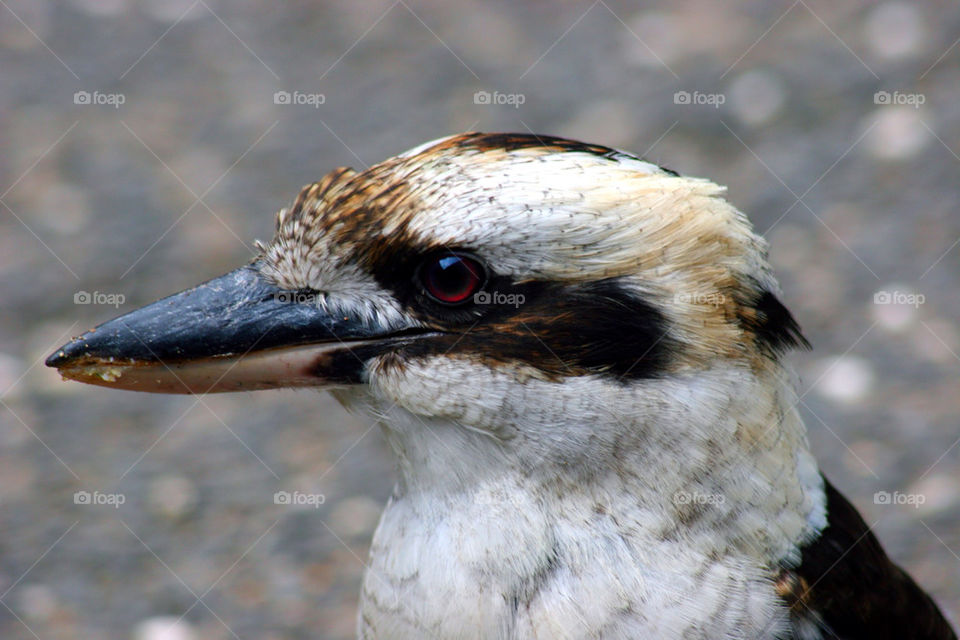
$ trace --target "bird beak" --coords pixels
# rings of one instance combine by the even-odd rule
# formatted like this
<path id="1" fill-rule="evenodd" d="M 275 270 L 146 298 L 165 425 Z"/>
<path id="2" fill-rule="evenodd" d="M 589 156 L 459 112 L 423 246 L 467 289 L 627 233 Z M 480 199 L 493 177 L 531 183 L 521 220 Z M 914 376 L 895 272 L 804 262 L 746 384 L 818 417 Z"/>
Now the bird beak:
<path id="1" fill-rule="evenodd" d="M 161 393 L 208 393 L 285 387 L 320 386 L 360 382 L 366 358 L 424 332 L 413 329 L 393 333 L 360 319 L 331 314 L 311 298 L 281 289 L 265 280 L 254 263 L 101 324 L 61 347 L 45 361 L 47 366 L 56 367 L 64 378 L 107 387 Z"/>

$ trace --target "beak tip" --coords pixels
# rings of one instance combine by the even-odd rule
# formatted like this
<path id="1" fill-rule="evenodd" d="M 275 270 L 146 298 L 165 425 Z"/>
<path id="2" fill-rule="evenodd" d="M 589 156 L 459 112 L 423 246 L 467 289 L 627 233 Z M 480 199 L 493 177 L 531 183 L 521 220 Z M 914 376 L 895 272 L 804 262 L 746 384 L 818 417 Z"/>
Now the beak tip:
<path id="1" fill-rule="evenodd" d="M 81 357 L 88 354 L 89 349 L 86 339 L 87 334 L 83 334 L 60 347 L 45 360 L 45 365 L 52 368 L 62 369 Z"/>
<path id="2" fill-rule="evenodd" d="M 62 348 L 57 351 L 46 358 L 45 363 L 46 367 L 59 368 L 66 363 L 68 359 L 64 350 Z"/>

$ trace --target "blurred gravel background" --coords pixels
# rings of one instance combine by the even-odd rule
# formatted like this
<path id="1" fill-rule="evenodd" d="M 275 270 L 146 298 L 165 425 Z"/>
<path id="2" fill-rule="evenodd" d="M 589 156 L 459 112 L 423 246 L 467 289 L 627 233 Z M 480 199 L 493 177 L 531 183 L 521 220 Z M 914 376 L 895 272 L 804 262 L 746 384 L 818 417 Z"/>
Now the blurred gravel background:
<path id="1" fill-rule="evenodd" d="M 715 2 L 620 2 L 442 3 L 437 0 L 329 3 L 204 0 L 4 0 L 0 5 L 0 496 L 0 638 L 167 640 L 352 637 L 359 581 L 372 530 L 395 476 L 377 425 L 344 413 L 326 393 L 278 392 L 196 398 L 126 393 L 64 383 L 40 361 L 63 341 L 108 318 L 236 267 L 252 256 L 252 240 L 270 238 L 274 215 L 301 187 L 341 164 L 364 167 L 429 139 L 465 130 L 532 130 L 630 149 L 674 169 L 729 185 L 729 196 L 769 238 L 785 296 L 815 348 L 795 358 L 803 380 L 803 409 L 822 468 L 865 514 L 893 557 L 932 591 L 955 621 L 960 615 L 960 385 L 958 176 L 960 172 L 960 9 L 947 2 Z M 277 490 L 324 494 L 320 508 L 275 505 Z M 77 491 L 123 495 L 122 506 L 74 504 Z M 119 295 L 123 304 L 74 304 L 77 292 Z"/>

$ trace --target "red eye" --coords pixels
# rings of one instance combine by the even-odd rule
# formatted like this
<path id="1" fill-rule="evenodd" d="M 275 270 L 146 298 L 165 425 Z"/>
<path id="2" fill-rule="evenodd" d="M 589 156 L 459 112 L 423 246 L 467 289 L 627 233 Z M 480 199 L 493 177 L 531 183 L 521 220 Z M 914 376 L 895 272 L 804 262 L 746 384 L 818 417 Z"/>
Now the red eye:
<path id="1" fill-rule="evenodd" d="M 427 292 L 438 301 L 447 304 L 458 304 L 466 301 L 482 287 L 485 275 L 483 267 L 478 261 L 465 256 L 449 253 L 430 258 L 423 265 L 420 272 L 420 278 Z"/>

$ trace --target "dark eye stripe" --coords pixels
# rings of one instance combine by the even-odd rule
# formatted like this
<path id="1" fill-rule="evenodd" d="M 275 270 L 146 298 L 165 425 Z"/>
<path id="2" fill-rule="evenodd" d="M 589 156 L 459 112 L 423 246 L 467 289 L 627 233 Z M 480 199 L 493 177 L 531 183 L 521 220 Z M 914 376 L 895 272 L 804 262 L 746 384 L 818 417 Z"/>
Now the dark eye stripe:
<path id="1" fill-rule="evenodd" d="M 525 364 L 553 377 L 599 374 L 626 381 L 659 376 L 667 370 L 678 345 L 670 335 L 668 322 L 655 307 L 625 291 L 614 281 L 602 281 L 576 286 L 542 283 L 515 286 L 499 296 L 499 302 L 481 306 L 481 315 L 470 321 L 451 322 L 446 328 L 447 335 L 403 346 L 399 352 L 402 359 L 433 355 L 470 356 L 490 364 Z"/>

